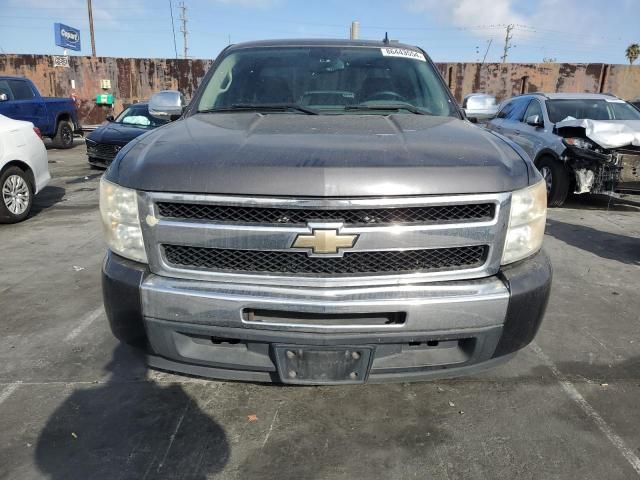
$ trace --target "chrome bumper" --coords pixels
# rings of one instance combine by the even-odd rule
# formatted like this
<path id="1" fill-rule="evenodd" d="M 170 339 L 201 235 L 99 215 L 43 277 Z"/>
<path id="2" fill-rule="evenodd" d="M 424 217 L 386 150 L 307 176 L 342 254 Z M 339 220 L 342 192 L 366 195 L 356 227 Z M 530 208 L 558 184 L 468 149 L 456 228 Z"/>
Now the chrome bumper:
<path id="1" fill-rule="evenodd" d="M 478 280 L 421 284 L 404 284 L 375 287 L 316 289 L 220 283 L 165 278 L 152 274 L 148 267 L 108 252 L 103 265 L 102 282 L 105 307 L 112 333 L 122 341 L 139 344 L 146 340 L 150 346 L 149 364 L 156 368 L 214 378 L 266 382 L 286 382 L 276 365 L 277 353 L 283 346 L 325 346 L 331 348 L 361 348 L 372 353 L 368 376 L 362 380 L 370 382 L 419 380 L 469 374 L 505 360 L 532 341 L 542 321 L 551 289 L 552 268 L 548 257 L 543 251 L 526 260 L 503 268 L 498 275 Z M 403 311 L 402 323 L 363 325 L 362 316 L 354 316 L 361 321 L 328 326 L 321 321 L 333 314 L 345 318 L 354 313 L 365 314 L 364 318 L 378 318 L 377 312 Z M 289 321 L 278 323 L 269 316 L 247 317 L 242 310 L 259 308 L 276 311 Z M 299 325 L 291 322 L 298 315 L 306 321 Z"/>
<path id="2" fill-rule="evenodd" d="M 316 346 L 365 346 L 374 348 L 367 380 L 371 382 L 465 374 L 478 367 L 489 366 L 497 361 L 491 359 L 501 336 L 509 301 L 509 290 L 499 278 L 493 277 L 475 281 L 340 289 L 319 289 L 257 286 L 170 279 L 151 274 L 142 282 L 141 299 L 146 332 L 153 353 L 148 362 L 158 368 L 211 377 L 257 381 L 289 381 L 278 369 L 273 357 L 274 348 L 279 345 Z M 385 312 L 404 312 L 403 323 L 389 325 L 298 323 L 294 321 L 253 321 L 244 314 L 248 308 L 297 314 L 321 314 L 317 318 L 334 314 L 346 315 Z"/>
<path id="3" fill-rule="evenodd" d="M 502 325 L 508 305 L 509 293 L 504 283 L 496 277 L 473 281 L 445 283 L 333 289 L 323 289 L 262 286 L 181 280 L 149 275 L 142 284 L 143 315 L 148 318 L 184 323 L 234 328 L 251 328 L 284 331 L 315 332 L 320 334 L 327 331 L 380 333 L 389 331 L 420 332 L 491 327 Z M 399 311 L 406 312 L 406 321 L 401 325 L 396 324 L 376 326 L 342 324 L 329 326 L 308 324 L 300 325 L 295 323 L 251 322 L 242 314 L 245 309 L 277 310 L 304 313 L 335 314 L 388 312 Z"/>

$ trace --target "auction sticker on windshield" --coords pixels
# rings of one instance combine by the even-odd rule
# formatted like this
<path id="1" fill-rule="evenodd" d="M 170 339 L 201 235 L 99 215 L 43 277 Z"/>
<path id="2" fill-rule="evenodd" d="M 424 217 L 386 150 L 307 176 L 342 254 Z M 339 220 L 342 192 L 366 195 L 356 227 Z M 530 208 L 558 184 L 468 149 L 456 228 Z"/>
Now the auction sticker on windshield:
<path id="1" fill-rule="evenodd" d="M 383 56 L 400 57 L 405 58 L 410 58 L 421 61 L 426 62 L 426 58 L 421 52 L 413 50 L 401 48 L 386 47 L 381 49 L 381 50 Z"/>

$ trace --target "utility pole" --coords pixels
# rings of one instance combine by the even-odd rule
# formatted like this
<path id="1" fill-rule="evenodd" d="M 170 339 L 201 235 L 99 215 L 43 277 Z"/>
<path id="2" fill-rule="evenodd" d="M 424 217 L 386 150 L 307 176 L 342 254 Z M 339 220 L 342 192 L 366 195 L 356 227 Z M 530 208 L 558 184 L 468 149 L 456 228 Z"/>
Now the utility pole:
<path id="1" fill-rule="evenodd" d="M 514 28 L 514 24 L 509 24 L 506 28 L 506 32 L 504 48 L 503 55 L 501 58 L 502 59 L 502 63 L 506 63 L 507 58 L 508 56 L 508 52 L 511 47 L 510 42 L 512 40 L 513 36 L 511 33 Z"/>
<path id="2" fill-rule="evenodd" d="M 87 0 L 88 14 L 89 21 L 90 35 L 92 53 L 92 57 L 96 57 L 95 41 L 94 36 L 93 14 L 92 13 L 92 4 L 91 0 Z"/>
<path id="3" fill-rule="evenodd" d="M 187 8 L 183 0 L 178 7 L 182 10 L 180 18 L 182 24 L 180 29 L 183 34 L 184 44 L 184 58 L 187 59 L 188 57 L 188 41 L 187 18 Z"/>

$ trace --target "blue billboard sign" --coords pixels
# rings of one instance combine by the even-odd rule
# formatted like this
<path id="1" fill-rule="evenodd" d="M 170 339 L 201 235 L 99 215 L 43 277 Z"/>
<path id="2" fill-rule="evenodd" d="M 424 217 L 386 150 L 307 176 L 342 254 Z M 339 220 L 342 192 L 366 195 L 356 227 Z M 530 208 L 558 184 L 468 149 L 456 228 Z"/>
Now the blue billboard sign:
<path id="1" fill-rule="evenodd" d="M 63 48 L 78 51 L 82 50 L 81 49 L 80 30 L 60 23 L 55 23 L 54 26 L 55 40 L 55 44 Z"/>

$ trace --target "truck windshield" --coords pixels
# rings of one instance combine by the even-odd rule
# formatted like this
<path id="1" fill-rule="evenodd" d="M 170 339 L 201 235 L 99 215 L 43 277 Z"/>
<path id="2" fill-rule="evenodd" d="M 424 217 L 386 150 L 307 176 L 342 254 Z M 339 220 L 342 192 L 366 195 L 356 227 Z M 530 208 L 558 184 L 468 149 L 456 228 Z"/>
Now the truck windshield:
<path id="1" fill-rule="evenodd" d="M 616 120 L 640 120 L 640 112 L 632 106 L 621 100 L 614 99 L 610 100 L 598 99 L 557 99 L 546 101 L 550 122 L 556 123 L 566 119 Z"/>
<path id="2" fill-rule="evenodd" d="M 419 50 L 394 48 L 352 47 L 259 47 L 233 51 L 224 57 L 210 77 L 197 106 L 197 112 L 234 111 L 260 111 L 341 114 L 387 114 L 391 113 L 422 114 L 440 116 L 458 116 L 457 111 L 432 65 Z"/>

